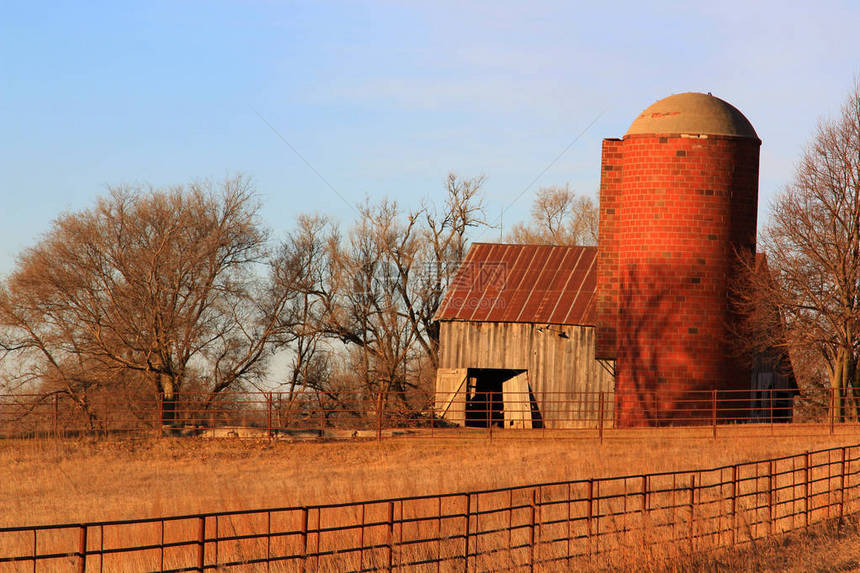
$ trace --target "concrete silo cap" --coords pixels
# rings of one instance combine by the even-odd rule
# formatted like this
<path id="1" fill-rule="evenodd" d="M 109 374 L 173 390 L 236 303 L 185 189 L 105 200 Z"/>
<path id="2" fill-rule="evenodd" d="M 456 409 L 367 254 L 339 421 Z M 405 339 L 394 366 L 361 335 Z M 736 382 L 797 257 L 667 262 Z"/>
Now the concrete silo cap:
<path id="1" fill-rule="evenodd" d="M 701 134 L 731 136 L 759 139 L 752 125 L 740 111 L 726 101 L 708 94 L 688 92 L 670 96 L 656 102 L 643 111 L 633 122 L 625 136 L 641 134 Z"/>

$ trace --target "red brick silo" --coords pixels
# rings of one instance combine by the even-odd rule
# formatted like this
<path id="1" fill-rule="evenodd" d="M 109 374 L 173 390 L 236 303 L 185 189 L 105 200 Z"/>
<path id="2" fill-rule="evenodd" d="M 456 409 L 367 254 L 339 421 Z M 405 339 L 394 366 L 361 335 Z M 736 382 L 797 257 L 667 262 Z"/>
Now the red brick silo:
<path id="1" fill-rule="evenodd" d="M 601 177 L 597 307 L 598 319 L 597 358 L 615 360 L 616 386 L 616 423 L 621 426 L 709 422 L 712 390 L 748 390 L 750 371 L 729 352 L 727 331 L 733 319 L 729 303 L 729 290 L 735 276 L 738 253 L 755 251 L 759 153 L 761 142 L 748 120 L 732 105 L 708 94 L 686 93 L 663 98 L 642 112 L 622 139 L 604 139 Z M 721 393 L 719 416 L 728 417 L 745 405 L 724 401 Z"/>

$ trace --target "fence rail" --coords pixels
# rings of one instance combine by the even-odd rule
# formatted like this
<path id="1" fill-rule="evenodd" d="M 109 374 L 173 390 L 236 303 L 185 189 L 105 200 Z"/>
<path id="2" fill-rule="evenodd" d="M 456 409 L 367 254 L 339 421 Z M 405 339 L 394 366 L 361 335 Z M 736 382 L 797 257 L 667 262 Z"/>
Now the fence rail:
<path id="1" fill-rule="evenodd" d="M 498 489 L 332 504 L 212 513 L 133 520 L 0 528 L 0 571 L 208 571 L 213 570 L 322 571 L 463 570 L 532 570 L 553 564 L 578 569 L 626 560 L 628 565 L 648 556 L 661 559 L 728 546 L 802 528 L 830 518 L 840 518 L 855 511 L 860 489 L 860 446 L 854 445 L 714 468 L 557 482 Z"/>
<path id="2" fill-rule="evenodd" d="M 659 393 L 574 392 L 552 393 L 481 392 L 427 395 L 304 392 L 292 394 L 272 392 L 238 393 L 185 393 L 171 401 L 159 395 L 131 395 L 104 393 L 73 397 L 65 394 L 0 394 L 0 438 L 162 435 L 217 437 L 313 438 L 322 437 L 381 437 L 391 435 L 442 435 L 453 432 L 459 435 L 482 436 L 482 432 L 456 432 L 457 428 L 483 429 L 502 438 L 523 435 L 509 430 L 581 430 L 577 435 L 603 435 L 619 428 L 614 412 L 623 401 L 636 400 L 648 414 L 641 422 L 651 426 L 691 426 L 710 427 L 714 437 L 735 425 L 753 423 L 768 426 L 772 432 L 775 424 L 794 423 L 797 430 L 809 433 L 833 433 L 848 420 L 855 426 L 858 415 L 838 405 L 834 393 L 825 390 L 812 397 L 793 397 L 780 390 L 684 392 L 673 396 L 671 412 L 653 406 L 666 396 L 665 388 Z"/>

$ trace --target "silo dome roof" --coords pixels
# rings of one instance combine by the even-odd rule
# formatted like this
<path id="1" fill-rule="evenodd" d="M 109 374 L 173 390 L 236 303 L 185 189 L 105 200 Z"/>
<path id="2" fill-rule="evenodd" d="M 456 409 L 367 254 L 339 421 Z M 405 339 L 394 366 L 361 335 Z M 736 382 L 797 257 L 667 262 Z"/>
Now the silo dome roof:
<path id="1" fill-rule="evenodd" d="M 740 111 L 726 101 L 708 94 L 689 92 L 670 96 L 656 102 L 643 111 L 632 123 L 625 135 L 646 134 L 702 134 L 732 136 L 759 139 L 752 125 Z"/>

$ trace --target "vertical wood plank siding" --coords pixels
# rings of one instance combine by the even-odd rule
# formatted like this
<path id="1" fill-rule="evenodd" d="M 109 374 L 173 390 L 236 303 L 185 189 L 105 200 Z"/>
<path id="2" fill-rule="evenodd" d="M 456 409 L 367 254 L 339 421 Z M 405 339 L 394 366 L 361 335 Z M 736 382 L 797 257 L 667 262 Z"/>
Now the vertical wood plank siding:
<path id="1" fill-rule="evenodd" d="M 520 323 L 441 321 L 439 368 L 494 368 L 527 370 L 531 388 L 547 428 L 593 427 L 597 425 L 598 391 L 613 391 L 613 377 L 595 358 L 595 328 L 591 326 L 547 325 Z M 605 423 L 611 424 L 612 416 L 611 405 L 604 414 Z"/>

